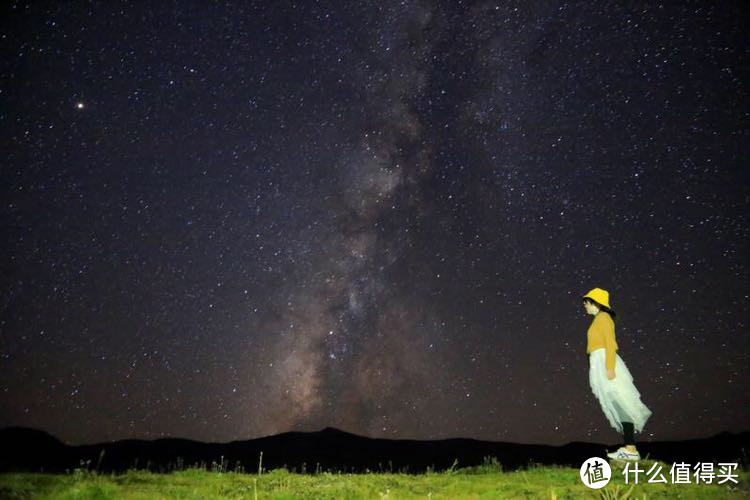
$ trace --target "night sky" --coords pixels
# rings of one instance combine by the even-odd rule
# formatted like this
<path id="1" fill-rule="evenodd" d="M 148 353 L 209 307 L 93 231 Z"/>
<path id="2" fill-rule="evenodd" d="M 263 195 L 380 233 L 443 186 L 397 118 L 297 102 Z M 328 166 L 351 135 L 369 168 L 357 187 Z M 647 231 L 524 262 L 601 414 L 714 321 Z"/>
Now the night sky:
<path id="1" fill-rule="evenodd" d="M 40 428 L 71 444 L 168 436 L 220 442 L 330 426 L 370 437 L 429 439 L 459 437 L 523 443 L 619 442 L 589 388 L 585 333 L 593 317 L 586 315 L 579 297 L 595 286 L 607 289 L 617 316 L 616 342 L 652 415 L 636 442 L 708 437 L 723 431 L 750 431 L 750 279 L 750 171 L 748 167 L 750 54 L 743 2 L 543 2 L 319 1 L 288 2 L 3 2 L 0 14 L 1 265 L 0 304 L 0 424 Z"/>

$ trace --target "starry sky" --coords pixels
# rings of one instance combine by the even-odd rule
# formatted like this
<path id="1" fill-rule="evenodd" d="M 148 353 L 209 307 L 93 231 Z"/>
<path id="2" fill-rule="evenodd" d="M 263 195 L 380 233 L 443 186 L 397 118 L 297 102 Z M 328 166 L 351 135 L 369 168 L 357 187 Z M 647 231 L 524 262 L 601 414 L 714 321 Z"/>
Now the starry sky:
<path id="1" fill-rule="evenodd" d="M 750 172 L 747 167 L 749 57 L 745 10 L 741 2 L 651 2 L 477 1 L 279 2 L 4 2 L 0 14 L 1 241 L 0 328 L 0 426 L 19 425 L 43 429 L 70 444 L 168 436 L 221 442 L 331 426 L 366 436 L 405 439 L 470 438 L 523 443 L 619 442 L 589 388 L 585 333 L 590 323 L 579 297 L 595 286 L 610 291 L 619 349 L 652 416 L 635 441 L 685 439 L 750 430 L 749 237 Z"/>

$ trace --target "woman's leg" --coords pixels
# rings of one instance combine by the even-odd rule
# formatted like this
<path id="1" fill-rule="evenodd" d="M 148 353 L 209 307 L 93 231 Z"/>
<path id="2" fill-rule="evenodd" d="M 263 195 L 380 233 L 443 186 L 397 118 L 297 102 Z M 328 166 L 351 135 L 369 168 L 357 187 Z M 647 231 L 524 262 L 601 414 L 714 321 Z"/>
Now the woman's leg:
<path id="1" fill-rule="evenodd" d="M 622 422 L 624 440 L 626 447 L 631 449 L 635 449 L 634 430 L 634 426 L 632 422 Z"/>

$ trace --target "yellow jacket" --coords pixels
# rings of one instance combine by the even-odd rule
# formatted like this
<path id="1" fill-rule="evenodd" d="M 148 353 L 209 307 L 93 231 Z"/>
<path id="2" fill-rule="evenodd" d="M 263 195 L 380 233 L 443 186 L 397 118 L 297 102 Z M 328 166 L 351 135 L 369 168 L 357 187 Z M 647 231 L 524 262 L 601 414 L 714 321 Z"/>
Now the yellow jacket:
<path id="1" fill-rule="evenodd" d="M 615 337 L 615 333 L 614 322 L 608 313 L 598 312 L 594 318 L 587 332 L 587 354 L 599 348 L 605 348 L 606 369 L 614 371 L 616 358 L 615 354 L 618 349 Z"/>

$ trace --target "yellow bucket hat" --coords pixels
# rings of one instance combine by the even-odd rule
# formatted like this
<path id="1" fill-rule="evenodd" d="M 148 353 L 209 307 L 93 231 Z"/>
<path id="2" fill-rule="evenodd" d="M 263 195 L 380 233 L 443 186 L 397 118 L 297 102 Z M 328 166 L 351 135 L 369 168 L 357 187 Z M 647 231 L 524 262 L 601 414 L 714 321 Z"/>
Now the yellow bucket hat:
<path id="1" fill-rule="evenodd" d="M 609 303 L 609 294 L 607 291 L 600 288 L 594 288 L 581 298 L 588 298 L 599 304 L 604 306 L 608 309 L 612 309 Z"/>

